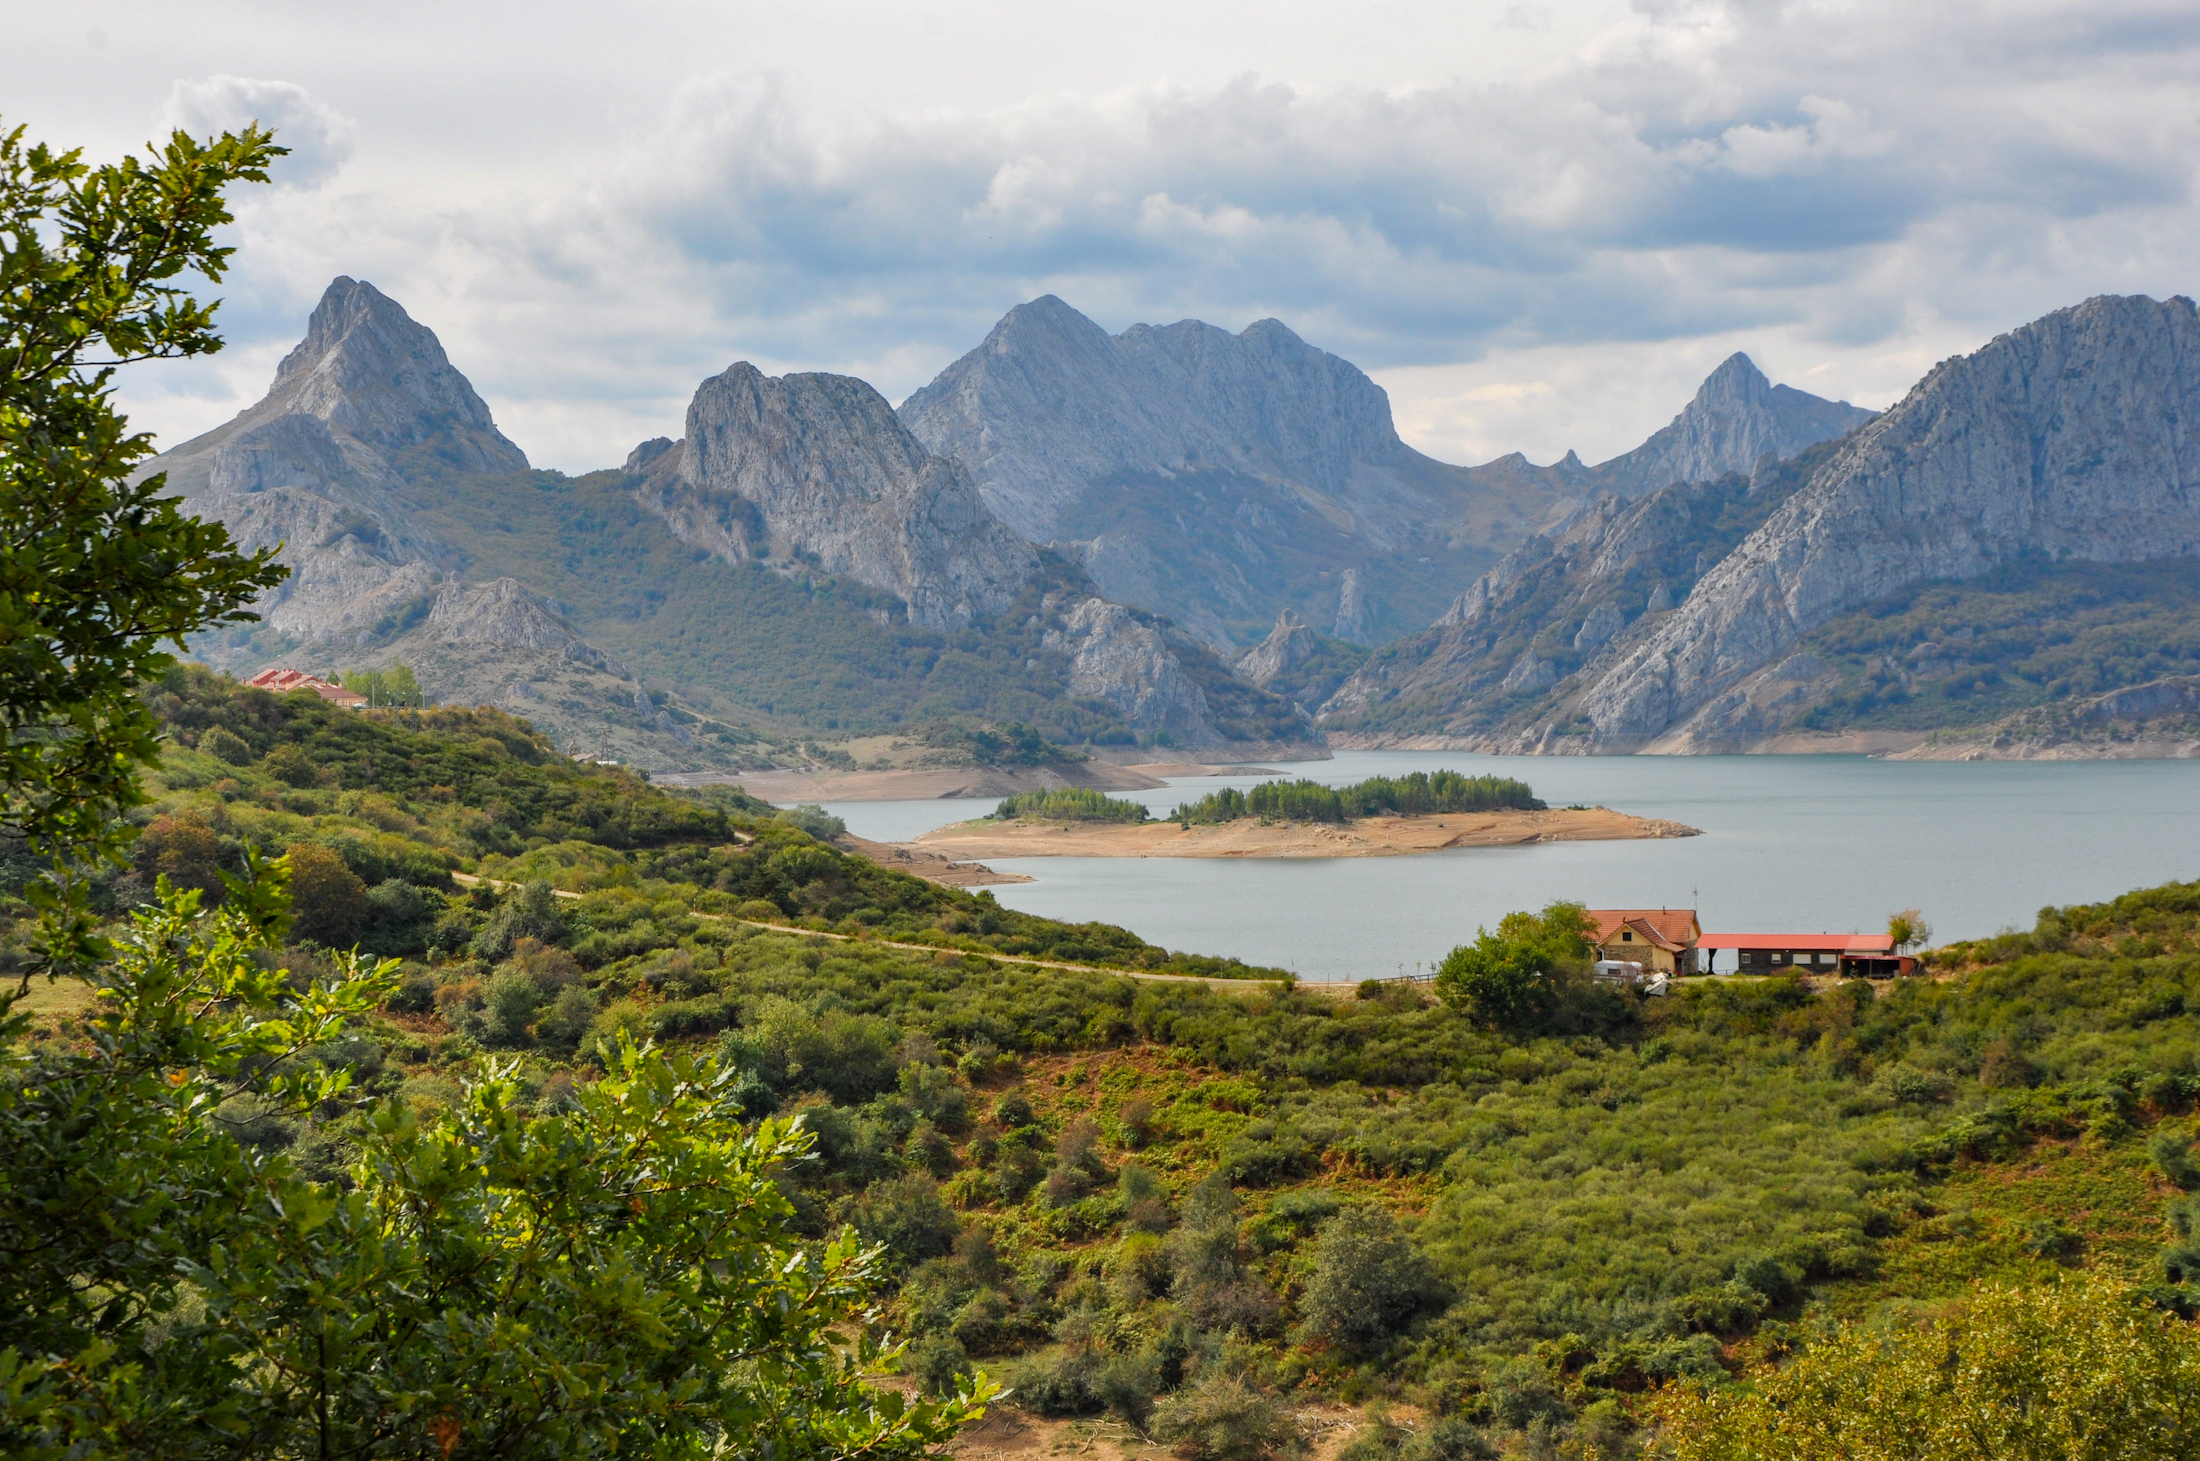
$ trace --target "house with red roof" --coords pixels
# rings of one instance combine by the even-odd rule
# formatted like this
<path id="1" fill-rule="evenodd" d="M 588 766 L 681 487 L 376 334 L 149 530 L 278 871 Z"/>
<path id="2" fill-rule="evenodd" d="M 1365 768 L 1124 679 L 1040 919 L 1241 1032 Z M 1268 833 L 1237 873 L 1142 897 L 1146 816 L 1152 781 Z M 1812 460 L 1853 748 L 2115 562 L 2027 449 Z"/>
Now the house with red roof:
<path id="1" fill-rule="evenodd" d="M 309 690 L 331 703 L 344 708 L 358 709 L 369 704 L 367 697 L 345 688 L 335 682 L 300 671 L 280 667 L 264 670 L 246 680 L 245 685 L 278 693 Z"/>
<path id="2" fill-rule="evenodd" d="M 1697 950 L 1702 931 L 1694 909 L 1591 909 L 1586 912 L 1595 925 L 1591 938 L 1597 961 L 1640 964 L 1645 973 L 1689 974 L 1697 972 Z"/>
<path id="3" fill-rule="evenodd" d="M 1752 934 L 1717 933 L 1702 936 L 1698 946 L 1705 953 L 1705 972 L 1716 972 L 1717 955 L 1731 949 L 1737 958 L 1734 972 L 1746 974 L 1812 973 L 1850 977 L 1880 977 L 1905 976 L 1916 972 L 1917 958 L 1897 952 L 1888 934 L 1790 933 Z"/>

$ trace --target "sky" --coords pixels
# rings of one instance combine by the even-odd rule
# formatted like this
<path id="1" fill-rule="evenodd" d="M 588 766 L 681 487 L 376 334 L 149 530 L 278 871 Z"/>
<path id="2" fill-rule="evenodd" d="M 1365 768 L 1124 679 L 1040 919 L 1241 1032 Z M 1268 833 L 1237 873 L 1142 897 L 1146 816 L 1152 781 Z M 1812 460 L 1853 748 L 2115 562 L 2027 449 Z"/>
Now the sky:
<path id="1" fill-rule="evenodd" d="M 258 399 L 332 276 L 367 278 L 432 329 L 536 465 L 577 472 L 618 462 L 637 440 L 677 434 L 694 384 L 734 362 L 860 375 L 897 402 L 967 350 L 1015 303 L 1052 291 L 1111 330 L 1194 317 L 1234 330 L 1271 316 L 1375 376 L 1407 441 L 1446 461 L 1617 455 L 1669 420 L 1721 358 L 1744 349 L 1777 381 L 1876 408 L 1894 403 L 1933 363 L 2094 293 L 2200 293 L 2200 4 L 2154 0 L 1796 0 L 1360 0 L 1173 0 L 626 4 L 79 0 L 70 6 L 14 7 L 0 64 L 0 124 L 110 160 L 179 125 L 199 133 L 260 118 L 293 148 L 270 185 L 239 194 L 218 357 L 134 368 L 121 391 L 136 423 L 174 445 Z"/>

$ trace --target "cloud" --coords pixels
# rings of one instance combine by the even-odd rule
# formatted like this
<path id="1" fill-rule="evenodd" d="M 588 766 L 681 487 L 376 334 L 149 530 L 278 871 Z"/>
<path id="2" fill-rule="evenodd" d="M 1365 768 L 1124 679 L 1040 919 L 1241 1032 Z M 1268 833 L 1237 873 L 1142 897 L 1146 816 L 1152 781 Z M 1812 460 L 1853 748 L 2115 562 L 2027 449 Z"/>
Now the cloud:
<path id="1" fill-rule="evenodd" d="M 353 154 L 357 124 L 312 97 L 304 87 L 285 81 L 214 75 L 199 81 L 176 81 L 159 115 L 162 129 L 181 129 L 200 137 L 238 130 L 252 121 L 275 131 L 277 143 L 291 150 L 269 172 L 276 186 L 311 189 L 328 181 Z"/>
<path id="2" fill-rule="evenodd" d="M 331 183 L 352 148 L 353 125 L 291 84 L 222 77 L 178 85 L 169 110 L 199 128 L 276 115 L 298 153 L 291 186 L 240 210 L 239 319 L 299 321 L 329 275 L 368 276 L 435 328 L 531 455 L 568 467 L 615 461 L 633 439 L 676 427 L 694 381 L 732 361 L 863 374 L 897 400 L 975 342 L 1010 304 L 1053 290 L 1110 327 L 1196 316 L 1236 329 L 1265 314 L 1401 385 L 1437 371 L 1399 419 L 1431 445 L 1614 454 L 1664 422 L 1686 398 L 1697 362 L 1744 343 L 1768 366 L 1815 371 L 1808 388 L 1882 406 L 1908 382 L 1900 372 L 2096 292 L 2190 292 L 2200 267 L 2194 183 L 2200 151 L 2200 27 L 2187 6 L 2128 0 L 1916 4 L 1914 0 L 1647 0 L 1561 60 L 1513 73 L 1390 87 L 1261 78 L 1039 95 L 1014 104 L 877 111 L 823 104 L 786 74 L 689 75 L 607 144 L 535 171 L 428 191 L 404 181 Z M 1509 24 L 1544 25 L 1549 10 L 1529 4 Z"/>

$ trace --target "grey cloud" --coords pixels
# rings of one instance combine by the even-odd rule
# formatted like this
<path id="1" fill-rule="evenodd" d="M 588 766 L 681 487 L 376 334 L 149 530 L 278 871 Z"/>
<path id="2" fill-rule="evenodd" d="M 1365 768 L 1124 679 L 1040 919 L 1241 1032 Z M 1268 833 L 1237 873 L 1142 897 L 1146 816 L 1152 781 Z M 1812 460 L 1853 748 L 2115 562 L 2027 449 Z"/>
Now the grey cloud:
<path id="1" fill-rule="evenodd" d="M 414 205 L 399 195 L 269 203 L 256 227 L 280 243 L 287 276 L 237 292 L 300 309 L 334 271 L 371 277 L 433 321 L 494 401 L 657 410 L 733 359 L 862 373 L 898 397 L 973 343 L 1010 304 L 1052 290 L 1111 326 L 1200 315 L 1235 327 L 1268 313 L 1371 368 L 1470 360 L 1491 349 L 1691 338 L 1774 326 L 1847 349 L 1898 336 L 1922 316 L 1975 320 L 1983 335 L 2100 289 L 2192 289 L 2200 22 L 2160 3 L 1994 6 L 1882 1 L 1841 7 L 1762 3 L 1655 5 L 1563 66 L 1499 83 L 1317 88 L 1263 80 L 895 116 L 819 114 L 770 78 L 723 78 L 675 86 L 657 119 L 608 156 L 575 158 L 573 178 L 520 199 Z M 221 77 L 179 87 L 170 109 L 210 121 L 283 107 L 301 178 L 326 178 L 349 152 L 350 125 L 292 85 Z"/>

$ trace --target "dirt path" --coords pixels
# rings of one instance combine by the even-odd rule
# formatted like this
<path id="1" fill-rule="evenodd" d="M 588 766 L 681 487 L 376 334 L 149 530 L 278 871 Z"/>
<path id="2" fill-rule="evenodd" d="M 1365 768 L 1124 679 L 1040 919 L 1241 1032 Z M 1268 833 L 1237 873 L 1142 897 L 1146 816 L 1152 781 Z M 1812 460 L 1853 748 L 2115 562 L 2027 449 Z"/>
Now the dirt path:
<path id="1" fill-rule="evenodd" d="M 1555 841 L 1657 839 L 1700 835 L 1698 830 L 1673 821 L 1639 817 L 1603 808 L 1369 817 L 1342 824 L 1267 822 L 1254 818 L 1185 828 L 1170 820 L 1140 824 L 1027 820 L 963 822 L 927 833 L 906 847 L 965 859 L 1058 856 L 1098 857 L 1325 858 L 1405 855 L 1471 847 L 1518 845 Z"/>
<path id="2" fill-rule="evenodd" d="M 1033 967 L 1128 978 L 1138 980 L 1202 984 L 1234 992 L 1250 992 L 1266 988 L 1276 981 L 1167 974 L 1012 955 L 989 950 L 971 950 L 846 934 L 711 913 L 690 908 L 690 914 L 695 918 L 743 925 L 786 935 L 842 941 L 948 957 L 969 957 Z M 1352 993 L 1358 987 L 1352 982 L 1296 981 L 1296 987 L 1319 993 Z M 487 885 L 501 892 L 520 885 L 453 871 L 451 878 L 463 886 Z M 577 900 L 585 895 L 565 890 L 552 890 L 555 897 Z"/>

